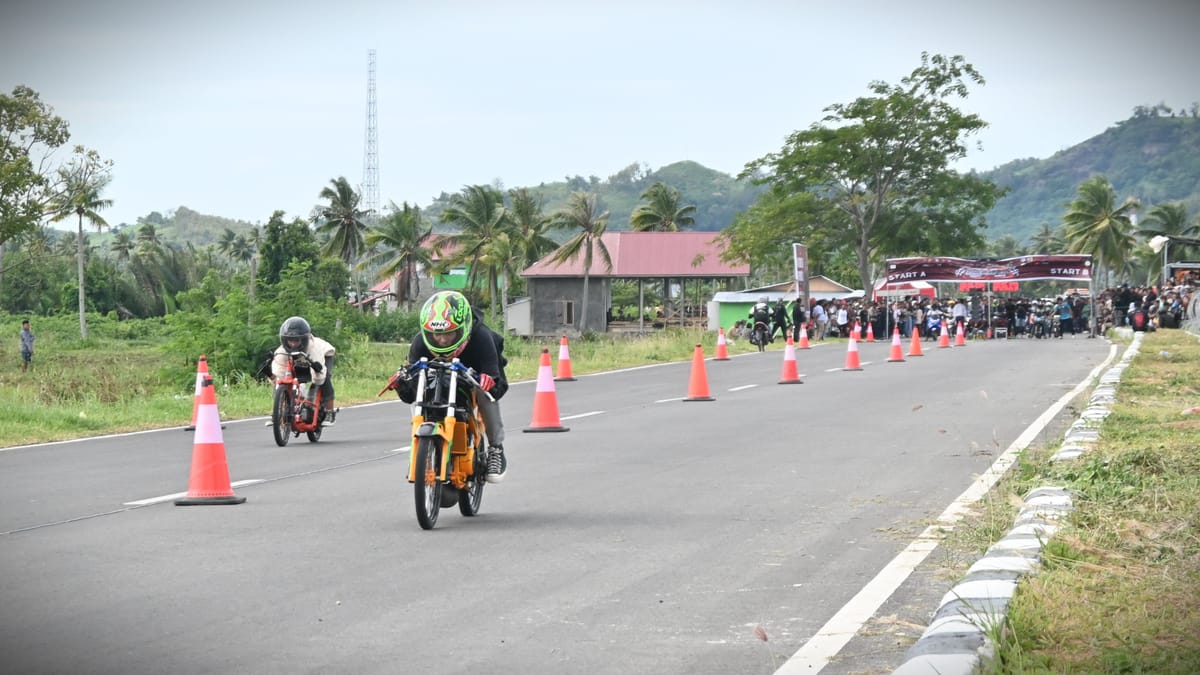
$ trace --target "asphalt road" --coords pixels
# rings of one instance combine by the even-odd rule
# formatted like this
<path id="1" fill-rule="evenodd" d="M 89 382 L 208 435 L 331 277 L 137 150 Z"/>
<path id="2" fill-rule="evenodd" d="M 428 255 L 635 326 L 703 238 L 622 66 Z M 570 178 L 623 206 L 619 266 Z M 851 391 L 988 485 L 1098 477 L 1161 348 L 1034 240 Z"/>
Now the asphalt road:
<path id="1" fill-rule="evenodd" d="M 771 673 L 788 662 L 1024 431 L 1111 354 L 1108 341 L 1080 339 L 987 341 L 944 350 L 926 341 L 923 357 L 888 364 L 889 343 L 859 344 L 862 371 L 845 371 L 845 345 L 824 344 L 796 352 L 803 385 L 780 385 L 782 351 L 705 362 L 705 375 L 715 402 L 687 402 L 691 361 L 588 376 L 555 385 L 564 433 L 521 433 L 532 418 L 533 382 L 517 383 L 503 401 L 510 471 L 505 483 L 486 487 L 481 514 L 472 519 L 444 509 L 436 530 L 423 532 L 416 523 L 408 482 L 408 408 L 396 401 L 345 409 L 317 445 L 300 438 L 279 449 L 261 419 L 228 423 L 222 435 L 239 505 L 178 507 L 168 497 L 187 490 L 194 435 L 178 429 L 0 450 L 0 671 L 18 673 L 683 673 Z M 821 672 L 891 672 L 953 581 L 917 569 Z"/>

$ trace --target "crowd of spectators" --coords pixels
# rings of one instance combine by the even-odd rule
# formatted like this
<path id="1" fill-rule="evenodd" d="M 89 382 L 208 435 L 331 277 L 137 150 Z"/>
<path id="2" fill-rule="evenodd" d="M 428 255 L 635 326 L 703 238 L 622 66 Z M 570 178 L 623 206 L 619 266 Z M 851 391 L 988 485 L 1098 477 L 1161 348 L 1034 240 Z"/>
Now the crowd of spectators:
<path id="1" fill-rule="evenodd" d="M 1099 292 L 1093 303 L 1088 294 L 1077 289 L 1051 297 L 1035 297 L 1018 294 L 993 295 L 990 299 L 978 292 L 954 297 L 911 296 L 875 301 L 865 299 L 813 300 L 805 316 L 808 334 L 815 342 L 830 337 L 846 337 L 857 323 L 865 334 L 868 324 L 876 336 L 886 339 L 896 327 L 906 340 L 915 332 L 923 339 L 937 340 L 944 322 L 948 334 L 953 337 L 960 330 L 967 330 L 967 337 L 1036 338 L 1057 339 L 1103 335 L 1117 325 L 1148 331 L 1179 328 L 1188 320 L 1199 321 L 1200 298 L 1194 294 L 1200 286 L 1200 273 L 1175 277 L 1172 284 L 1142 287 L 1125 284 Z M 772 329 L 781 331 L 789 324 L 780 320 Z"/>

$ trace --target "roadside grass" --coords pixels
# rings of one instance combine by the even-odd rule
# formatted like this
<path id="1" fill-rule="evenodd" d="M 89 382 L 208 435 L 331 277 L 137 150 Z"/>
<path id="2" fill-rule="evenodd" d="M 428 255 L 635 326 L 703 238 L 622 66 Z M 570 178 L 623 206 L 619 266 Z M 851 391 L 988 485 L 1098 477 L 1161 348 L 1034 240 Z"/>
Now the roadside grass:
<path id="1" fill-rule="evenodd" d="M 1100 441 L 1074 461 L 1050 461 L 1062 441 L 1025 450 L 1018 462 L 977 507 L 976 513 L 946 539 L 954 564 L 945 572 L 957 580 L 976 558 L 1010 529 L 1026 494 L 1033 488 L 1051 484 L 1069 489 L 1075 509 L 1042 551 L 1042 565 L 1037 574 L 1024 578 L 1002 624 L 990 630 L 997 652 L 984 672 L 1012 674 L 1053 673 L 1200 673 L 1200 415 L 1183 412 L 1200 404 L 1200 339 L 1181 330 L 1147 333 L 1138 354 L 1122 375 L 1112 413 L 1103 422 Z"/>
<path id="2" fill-rule="evenodd" d="M 57 340 L 53 333 L 40 333 L 33 368 L 25 374 L 19 371 L 20 359 L 14 344 L 0 346 L 0 396 L 0 447 L 4 447 L 139 430 L 185 426 L 191 422 L 194 400 L 196 355 L 168 359 L 156 340 L 91 338 L 86 341 Z M 715 338 L 711 331 L 671 329 L 638 336 L 586 336 L 567 343 L 574 375 L 659 363 L 690 360 L 698 343 L 708 358 L 715 353 Z M 365 341 L 351 349 L 351 356 L 337 361 L 334 373 L 337 405 L 344 406 L 382 400 L 377 393 L 407 357 L 409 345 L 401 343 L 369 343 Z M 222 372 L 221 364 L 208 363 L 215 384 L 219 413 L 226 420 L 268 416 L 272 400 L 271 384 Z M 536 379 L 542 350 L 548 350 L 553 372 L 557 374 L 560 339 L 536 339 L 506 338 L 507 374 L 512 382 Z M 728 345 L 729 354 L 745 353 L 756 349 L 743 341 Z M 688 383 L 680 382 L 682 396 Z M 772 348 L 783 349 L 779 341 Z"/>

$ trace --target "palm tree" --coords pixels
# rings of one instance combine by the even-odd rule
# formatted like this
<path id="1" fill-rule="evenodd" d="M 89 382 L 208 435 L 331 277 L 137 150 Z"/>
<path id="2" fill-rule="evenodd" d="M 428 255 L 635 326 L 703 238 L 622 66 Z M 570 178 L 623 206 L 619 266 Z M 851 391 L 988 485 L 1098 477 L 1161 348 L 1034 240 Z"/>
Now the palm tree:
<path id="1" fill-rule="evenodd" d="M 594 250 L 598 250 L 604 263 L 606 272 L 610 272 L 612 268 L 611 256 L 602 238 L 608 223 L 609 211 L 599 212 L 599 198 L 595 193 L 575 192 L 568 199 L 566 207 L 555 213 L 552 221 L 555 227 L 572 230 L 577 229 L 578 233 L 558 248 L 549 260 L 560 263 L 575 259 L 582 254 L 584 271 L 583 282 L 583 299 L 579 324 L 581 331 L 586 330 L 588 299 L 589 279 L 593 261 Z"/>
<path id="2" fill-rule="evenodd" d="M 507 212 L 501 192 L 492 186 L 474 185 L 464 187 L 462 191 L 451 198 L 451 203 L 441 216 L 442 222 L 457 226 L 460 233 L 446 237 L 448 242 L 458 247 L 448 264 L 466 264 L 468 268 L 467 284 L 471 287 L 486 285 L 490 297 L 492 318 L 497 315 L 496 308 L 500 272 L 498 262 L 492 257 L 485 259 L 485 250 L 494 238 L 508 227 Z"/>
<path id="3" fill-rule="evenodd" d="M 368 227 L 363 219 L 370 215 L 369 211 L 359 209 L 360 195 L 349 184 L 345 176 L 331 180 L 331 187 L 323 188 L 318 198 L 328 200 L 329 205 L 319 208 L 314 221 L 319 232 L 327 233 L 329 237 L 322 251 L 326 255 L 339 258 L 348 265 L 352 265 L 364 250 L 364 234 Z"/>
<path id="4" fill-rule="evenodd" d="M 114 239 L 109 246 L 110 251 L 115 255 L 116 261 L 120 264 L 127 264 L 130 260 L 131 254 L 135 248 L 135 244 L 133 239 L 128 232 L 121 230 L 114 235 Z"/>
<path id="5" fill-rule="evenodd" d="M 1041 227 L 1031 238 L 1031 253 L 1045 255 L 1050 255 L 1059 253 L 1063 250 L 1064 245 L 1059 232 L 1048 223 L 1042 223 Z"/>
<path id="6" fill-rule="evenodd" d="M 1200 217 L 1191 224 L 1187 223 L 1187 208 L 1181 201 L 1157 205 L 1150 209 L 1136 234 L 1149 239 L 1156 236 L 1179 237 L 1200 237 Z M 1186 260 L 1194 254 L 1194 247 L 1179 243 L 1166 249 L 1163 258 L 1164 268 L 1160 273 L 1164 272 L 1168 256 L 1174 252 L 1177 259 Z M 1159 281 L 1166 282 L 1165 278 Z"/>
<path id="7" fill-rule="evenodd" d="M 634 231 L 677 231 L 695 224 L 696 205 L 681 205 L 682 198 L 679 192 L 661 182 L 656 182 L 644 191 L 640 197 L 644 203 L 638 205 L 632 213 L 630 221 Z"/>
<path id="8" fill-rule="evenodd" d="M 78 303 L 81 338 L 87 340 L 85 274 L 85 251 L 83 229 L 84 217 L 99 231 L 109 225 L 97 212 L 112 205 L 112 200 L 100 196 L 112 179 L 102 167 L 91 162 L 79 161 L 59 170 L 63 188 L 52 200 L 50 208 L 51 220 L 55 222 L 63 220 L 74 214 L 78 220 L 76 246 L 78 281 Z"/>
<path id="9" fill-rule="evenodd" d="M 511 205 L 508 210 L 508 217 L 515 231 L 516 240 L 515 245 L 520 254 L 515 262 L 519 268 L 514 271 L 518 273 L 557 247 L 556 242 L 547 235 L 551 225 L 551 218 L 543 214 L 543 202 L 540 196 L 535 196 L 526 188 L 509 190 Z"/>
<path id="10" fill-rule="evenodd" d="M 367 247 L 374 252 L 359 267 L 379 265 L 379 278 L 397 277 L 397 300 L 405 303 L 408 310 L 412 310 L 413 301 L 419 294 L 419 276 L 421 268 L 428 268 L 432 263 L 431 251 L 425 246 L 433 228 L 425 225 L 419 207 L 404 202 L 401 208 L 389 201 L 388 213 L 377 226 L 368 230 L 365 239 Z"/>
<path id="11" fill-rule="evenodd" d="M 230 255 L 237 235 L 232 229 L 227 227 L 219 237 L 216 243 L 216 247 L 217 251 L 225 255 Z"/>
<path id="12" fill-rule="evenodd" d="M 1133 234 L 1132 215 L 1140 205 L 1135 198 L 1127 198 L 1120 206 L 1116 206 L 1116 193 L 1105 177 L 1097 175 L 1085 181 L 1079 186 L 1077 198 L 1069 204 L 1067 213 L 1064 217 L 1065 235 L 1070 253 L 1082 253 L 1094 255 L 1097 261 L 1096 269 L 1123 268 L 1136 243 Z"/>

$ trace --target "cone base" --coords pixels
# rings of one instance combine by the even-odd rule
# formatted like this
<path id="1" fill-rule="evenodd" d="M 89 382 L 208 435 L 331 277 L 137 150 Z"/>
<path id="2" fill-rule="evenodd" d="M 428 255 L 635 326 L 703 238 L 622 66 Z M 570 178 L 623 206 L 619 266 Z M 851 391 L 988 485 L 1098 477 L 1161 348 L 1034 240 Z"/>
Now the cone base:
<path id="1" fill-rule="evenodd" d="M 230 496 L 210 497 L 186 497 L 175 500 L 174 504 L 179 506 L 200 505 L 234 505 L 244 503 L 246 498 L 234 495 Z"/>
<path id="2" fill-rule="evenodd" d="M 779 384 L 803 384 L 804 382 L 798 378 L 794 380 L 782 380 L 777 383 Z"/>
<path id="3" fill-rule="evenodd" d="M 577 378 L 570 376 L 566 377 L 554 377 L 553 380 L 557 382 L 558 381 L 575 381 L 578 379 Z"/>
<path id="4" fill-rule="evenodd" d="M 925 355 L 922 353 L 920 354 L 908 354 L 909 359 L 910 358 L 915 357 L 921 357 Z"/>
<path id="5" fill-rule="evenodd" d="M 196 428 L 194 424 L 183 428 L 183 430 L 188 431 L 194 431 Z"/>
<path id="6" fill-rule="evenodd" d="M 864 369 L 860 367 L 845 367 L 841 369 L 844 371 L 861 371 Z"/>
<path id="7" fill-rule="evenodd" d="M 710 360 L 714 361 L 725 361 L 732 360 L 728 357 L 715 357 Z"/>
<path id="8" fill-rule="evenodd" d="M 889 357 L 888 362 L 903 362 L 906 360 L 903 358 L 890 358 Z"/>
<path id="9" fill-rule="evenodd" d="M 523 432 L 529 433 L 534 432 L 564 432 L 569 431 L 569 428 L 558 426 L 549 426 L 545 427 L 530 427 L 523 429 Z"/>
<path id="10" fill-rule="evenodd" d="M 681 400 L 685 402 L 704 401 L 715 401 L 716 399 L 710 396 L 699 396 L 695 397 L 688 397 Z"/>

